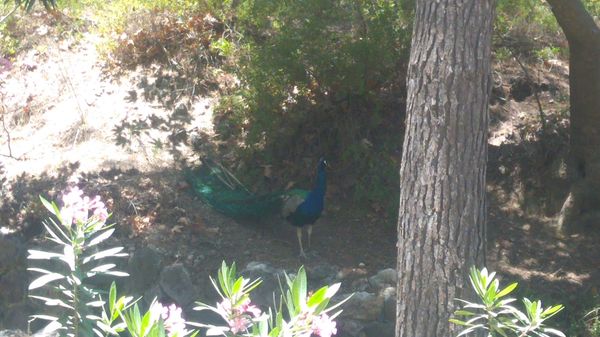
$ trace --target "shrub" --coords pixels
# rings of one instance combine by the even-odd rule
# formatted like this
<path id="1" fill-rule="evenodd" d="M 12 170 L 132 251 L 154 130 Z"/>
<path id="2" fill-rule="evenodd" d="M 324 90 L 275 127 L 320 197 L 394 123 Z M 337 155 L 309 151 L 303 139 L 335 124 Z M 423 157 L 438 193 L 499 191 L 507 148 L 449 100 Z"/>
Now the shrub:
<path id="1" fill-rule="evenodd" d="M 309 176 L 305 158 L 318 158 L 324 155 L 336 163 L 337 170 L 346 174 L 345 179 L 359 184 L 363 188 L 355 190 L 355 196 L 366 201 L 373 199 L 381 202 L 381 195 L 397 195 L 396 174 L 391 174 L 388 180 L 382 181 L 372 178 L 388 171 L 398 171 L 389 158 L 391 153 L 399 154 L 402 135 L 405 60 L 408 54 L 411 19 L 394 1 L 358 2 L 319 0 L 300 2 L 277 2 L 259 0 L 241 2 L 235 7 L 222 6 L 216 12 L 225 13 L 221 19 L 226 23 L 231 11 L 235 11 L 235 24 L 229 25 L 244 37 L 237 44 L 235 57 L 239 65 L 233 70 L 240 81 L 239 86 L 225 95 L 216 113 L 216 127 L 222 139 L 243 145 L 238 149 L 234 149 L 241 160 L 247 176 L 261 176 L 258 167 L 262 164 L 274 164 L 274 169 L 281 173 L 284 181 Z"/>
<path id="2" fill-rule="evenodd" d="M 338 308 L 345 300 L 333 306 L 329 303 L 340 287 L 339 283 L 321 288 L 312 293 L 308 293 L 307 278 L 302 266 L 293 278 L 285 274 L 287 289 L 281 289 L 282 295 L 276 308 L 265 313 L 252 304 L 250 293 L 261 283 L 260 279 L 251 281 L 236 275 L 235 263 L 229 266 L 224 262 L 218 272 L 217 281 L 210 279 L 222 300 L 214 307 L 199 302 L 196 310 L 211 310 L 222 317 L 227 326 L 218 326 L 184 321 L 182 310 L 174 305 L 164 306 L 155 299 L 144 314 L 132 297 L 122 296 L 117 298 L 117 287 L 113 281 L 108 294 L 108 298 L 105 302 L 98 291 L 86 284 L 89 279 L 97 275 L 124 276 L 128 274 L 114 270 L 115 264 L 94 264 L 109 257 L 123 257 L 122 246 L 94 252 L 93 247 L 109 238 L 115 232 L 111 225 L 105 225 L 109 215 L 99 196 L 91 199 L 75 187 L 62 197 L 64 205 L 60 208 L 54 203 L 41 198 L 43 205 L 56 217 L 43 224 L 49 235 L 48 239 L 62 247 L 62 252 L 30 250 L 29 260 L 49 260 L 59 262 L 43 268 L 31 267 L 30 271 L 38 272 L 43 275 L 30 283 L 29 290 L 45 287 L 52 295 L 45 296 L 33 295 L 29 297 L 41 300 L 48 306 L 61 306 L 63 314 L 59 316 L 39 314 L 31 317 L 51 321 L 43 332 L 58 330 L 61 336 L 118 336 L 126 330 L 133 337 L 195 337 L 199 331 L 187 330 L 187 325 L 207 328 L 207 335 L 271 337 L 305 336 L 314 335 L 321 337 L 329 337 L 336 333 L 336 324 L 333 320 L 342 312 Z"/>
<path id="3" fill-rule="evenodd" d="M 491 337 L 500 336 L 506 337 L 511 336 L 525 337 L 530 336 L 548 337 L 552 335 L 566 337 L 561 331 L 547 327 L 544 322 L 555 315 L 563 309 L 563 305 L 555 305 L 547 308 L 543 308 L 540 300 L 532 301 L 526 298 L 521 299 L 526 310 L 523 312 L 511 305 L 516 299 L 505 297 L 517 288 L 517 283 L 513 283 L 501 289 L 493 271 L 489 274 L 486 268 L 480 270 L 471 266 L 469 278 L 472 286 L 477 296 L 478 302 L 472 302 L 460 299 L 456 299 L 464 305 L 454 313 L 454 317 L 461 317 L 461 319 L 453 318 L 449 321 L 466 328 L 458 336 L 466 335 L 479 330 L 486 331 L 486 335 Z"/>

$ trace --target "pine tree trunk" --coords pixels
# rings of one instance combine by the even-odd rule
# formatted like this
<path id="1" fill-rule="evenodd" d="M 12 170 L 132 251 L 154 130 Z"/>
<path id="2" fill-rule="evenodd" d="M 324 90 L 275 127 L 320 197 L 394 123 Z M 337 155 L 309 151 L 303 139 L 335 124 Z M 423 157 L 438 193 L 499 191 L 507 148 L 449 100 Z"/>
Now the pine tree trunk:
<path id="1" fill-rule="evenodd" d="M 568 40 L 570 55 L 570 152 L 568 164 L 569 176 L 571 180 L 571 189 L 570 194 L 562 208 L 559 220 L 559 227 L 564 230 L 569 230 L 578 225 L 594 225 L 600 229 L 600 170 L 600 29 L 585 9 L 579 0 L 548 0 L 555 15 Z"/>
<path id="2" fill-rule="evenodd" d="M 488 118 L 488 98 L 490 90 L 490 55 L 494 0 L 417 0 L 408 76 L 407 122 L 400 173 L 401 183 L 398 230 L 398 287 L 396 337 L 433 337 L 452 336 L 457 330 L 447 322 L 455 307 L 455 297 L 470 298 L 472 294 L 467 279 L 469 266 L 484 264 L 485 244 L 485 183 Z"/>

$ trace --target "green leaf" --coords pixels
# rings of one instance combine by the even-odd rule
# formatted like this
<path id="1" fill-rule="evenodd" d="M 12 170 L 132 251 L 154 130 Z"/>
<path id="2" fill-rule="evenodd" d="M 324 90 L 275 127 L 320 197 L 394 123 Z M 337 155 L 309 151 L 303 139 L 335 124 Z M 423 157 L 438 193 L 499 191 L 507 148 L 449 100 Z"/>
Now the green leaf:
<path id="1" fill-rule="evenodd" d="M 59 259 L 63 257 L 63 255 L 58 253 L 49 252 L 36 250 L 28 250 L 29 256 L 26 258 L 33 260 L 39 260 L 43 259 L 44 260 L 48 260 L 56 258 Z"/>
<path id="2" fill-rule="evenodd" d="M 497 293 L 496 298 L 500 298 L 505 296 L 507 295 L 517 288 L 518 284 L 517 282 L 516 282 L 509 285 L 499 292 Z"/>
<path id="3" fill-rule="evenodd" d="M 322 302 L 326 299 L 325 295 L 326 295 L 328 288 L 327 286 L 321 288 L 314 293 L 310 296 L 307 302 L 307 306 L 310 308 L 316 306 Z"/>
<path id="4" fill-rule="evenodd" d="M 120 254 L 120 252 L 125 248 L 121 247 L 113 247 L 115 248 L 106 249 L 106 250 L 95 253 L 82 259 L 82 263 L 84 264 L 104 258 L 109 257 L 123 257 L 128 255 L 126 253 Z"/>
<path id="5" fill-rule="evenodd" d="M 39 194 L 39 198 L 43 205 L 48 211 L 54 215 L 56 215 L 56 209 L 57 209 L 53 202 L 52 203 L 48 201 L 40 195 Z M 58 213 L 60 213 L 59 211 Z"/>
<path id="6" fill-rule="evenodd" d="M 469 311 L 463 310 L 458 310 L 454 312 L 454 315 L 465 316 L 472 316 L 476 314 Z"/>
<path id="7" fill-rule="evenodd" d="M 548 318 L 554 315 L 564 309 L 564 306 L 559 304 L 559 305 L 552 306 L 546 309 L 541 313 L 541 317 L 544 318 Z"/>
<path id="8" fill-rule="evenodd" d="M 45 305 L 50 306 L 58 306 L 66 308 L 72 310 L 74 310 L 73 306 L 70 305 L 63 301 L 64 300 L 58 299 L 48 298 L 46 297 L 34 295 L 29 295 L 29 297 L 43 301 Z"/>
<path id="9" fill-rule="evenodd" d="M 111 317 L 111 321 L 112 321 L 117 318 L 118 314 L 116 304 L 117 290 L 116 283 L 113 281 L 111 284 L 109 291 L 109 310 Z"/>
<path id="10" fill-rule="evenodd" d="M 561 337 L 566 337 L 566 335 L 561 331 L 556 329 L 548 328 L 542 328 L 542 331 L 545 333 L 547 333 L 555 335 Z"/>
<path id="11" fill-rule="evenodd" d="M 106 230 L 94 238 L 88 243 L 88 247 L 91 246 L 93 246 L 107 239 L 112 235 L 115 230 L 116 229 L 112 228 L 107 230 Z"/>
<path id="12" fill-rule="evenodd" d="M 456 319 L 452 318 L 448 320 L 450 321 L 449 322 L 457 325 L 466 326 L 470 326 L 470 325 L 463 321 Z"/>
<path id="13" fill-rule="evenodd" d="M 232 294 L 238 294 L 242 288 L 244 279 L 241 277 L 239 277 L 232 286 L 231 291 Z"/>
<path id="14" fill-rule="evenodd" d="M 294 305 L 297 309 L 301 309 L 305 304 L 307 293 L 307 280 L 305 271 L 303 266 L 301 266 L 293 282 L 293 286 L 292 288 Z"/>
<path id="15" fill-rule="evenodd" d="M 39 288 L 51 282 L 65 278 L 66 277 L 62 275 L 57 273 L 49 273 L 51 274 L 46 274 L 38 278 L 31 282 L 27 290 L 31 290 Z"/>

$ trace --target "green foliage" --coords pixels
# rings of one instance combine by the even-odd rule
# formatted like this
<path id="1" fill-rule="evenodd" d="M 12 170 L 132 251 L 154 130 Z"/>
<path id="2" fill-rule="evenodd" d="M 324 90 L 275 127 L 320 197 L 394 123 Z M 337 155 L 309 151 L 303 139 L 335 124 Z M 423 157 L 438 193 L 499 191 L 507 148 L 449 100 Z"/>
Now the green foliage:
<path id="1" fill-rule="evenodd" d="M 455 299 L 464 305 L 453 314 L 461 319 L 453 318 L 449 322 L 466 327 L 458 336 L 466 335 L 475 331 L 484 330 L 489 337 L 501 336 L 505 337 L 512 336 L 517 336 L 521 337 L 530 336 L 548 337 L 552 335 L 565 337 L 561 331 L 547 327 L 544 322 L 555 315 L 563 309 L 562 304 L 543 308 L 540 300 L 532 301 L 526 298 L 521 299 L 525 309 L 525 313 L 511 305 L 516 299 L 505 297 L 517 288 L 517 283 L 513 283 L 504 288 L 500 288 L 498 279 L 495 278 L 495 272 L 489 273 L 486 268 L 480 270 L 471 266 L 469 278 L 478 299 L 477 303 L 459 299 Z"/>
<path id="2" fill-rule="evenodd" d="M 274 169 L 282 169 L 285 161 L 293 163 L 297 171 L 286 169 L 287 179 L 295 179 L 301 176 L 308 177 L 312 170 L 305 170 L 304 158 L 326 156 L 336 163 L 336 168 L 350 171 L 358 166 L 353 176 L 344 177 L 351 181 L 359 177 L 381 175 L 382 171 L 371 171 L 372 167 L 390 163 L 386 156 L 400 148 L 402 115 L 398 106 L 403 94 L 403 75 L 410 37 L 410 17 L 393 1 L 344 1 L 314 0 L 299 2 L 276 2 L 264 0 L 240 1 L 235 7 L 227 2 L 214 9 L 223 23 L 235 16 L 235 22 L 230 28 L 243 36 L 241 40 L 232 39 L 226 50 L 233 55 L 238 64 L 233 70 L 242 83 L 224 96 L 216 112 L 216 128 L 222 138 L 244 144 L 237 152 L 245 164 L 244 170 L 249 177 L 255 174 L 247 169 L 263 164 L 275 164 Z M 364 199 L 380 199 L 379 191 L 387 191 L 381 195 L 396 195 L 397 184 L 386 185 L 378 181 L 361 182 L 360 197 Z M 234 53 L 230 52 L 232 45 L 237 46 Z"/>
<path id="3" fill-rule="evenodd" d="M 51 218 L 43 224 L 49 235 L 48 239 L 61 247 L 55 251 L 29 250 L 29 261 L 45 260 L 50 262 L 42 267 L 31 267 L 27 270 L 43 274 L 29 284 L 30 297 L 43 301 L 45 305 L 61 308 L 62 315 L 33 315 L 32 318 L 51 321 L 46 330 L 59 330 L 61 336 L 93 336 L 93 321 L 88 317 L 104 303 L 100 300 L 100 292 L 89 285 L 89 280 L 95 277 L 103 275 L 116 276 L 127 276 L 126 273 L 114 270 L 115 264 L 109 262 L 105 263 L 107 259 L 126 256 L 122 247 L 117 247 L 99 251 L 95 250 L 96 246 L 110 237 L 114 231 L 113 226 L 105 223 L 102 217 L 95 216 L 87 217 L 88 208 L 85 208 L 84 219 L 79 212 L 79 218 L 74 217 L 75 213 L 83 210 L 67 205 L 61 209 L 53 202 L 49 202 L 40 196 L 43 206 L 57 219 Z M 44 295 L 35 295 L 32 291 L 41 288 L 47 289 Z"/>
<path id="4" fill-rule="evenodd" d="M 591 310 L 585 314 L 584 319 L 585 325 L 591 337 L 600 337 L 600 306 L 598 306 Z"/>
<path id="5" fill-rule="evenodd" d="M 348 298 L 330 307 L 330 301 L 340 288 L 340 283 L 329 286 L 325 286 L 309 294 L 306 272 L 302 266 L 294 277 L 285 274 L 286 289 L 281 288 L 282 298 L 276 305 L 275 313 L 270 308 L 267 314 L 263 313 L 251 303 L 249 293 L 261 283 L 260 279 L 252 280 L 236 276 L 235 263 L 230 268 L 224 261 L 218 273 L 218 282 L 211 278 L 213 285 L 222 298 L 221 302 L 215 307 L 199 302 L 195 310 L 209 310 L 219 315 L 229 325 L 225 326 L 210 325 L 199 323 L 188 323 L 200 327 L 207 328 L 206 336 L 235 336 L 239 335 L 259 337 L 314 336 L 312 335 L 327 337 L 336 331 L 334 319 L 343 311 L 338 309 Z"/>

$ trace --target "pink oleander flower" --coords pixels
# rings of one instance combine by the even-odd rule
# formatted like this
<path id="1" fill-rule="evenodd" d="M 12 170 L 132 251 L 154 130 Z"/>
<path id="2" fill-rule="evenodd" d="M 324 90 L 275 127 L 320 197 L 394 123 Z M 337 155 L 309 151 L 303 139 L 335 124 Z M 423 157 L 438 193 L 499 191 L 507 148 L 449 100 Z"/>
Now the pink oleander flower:
<path id="1" fill-rule="evenodd" d="M 330 337 L 337 333 L 336 322 L 331 319 L 327 314 L 324 313 L 319 316 L 313 317 L 312 323 L 311 330 L 312 328 L 312 333 L 320 337 Z"/>
<path id="2" fill-rule="evenodd" d="M 252 318 L 258 318 L 261 314 L 260 309 L 251 303 L 250 299 L 247 299 L 240 304 L 232 307 L 231 301 L 228 299 L 224 299 L 223 301 L 217 304 L 217 310 L 222 317 L 226 320 L 232 333 L 236 334 L 247 330 L 250 326 L 252 322 Z"/>
<path id="3" fill-rule="evenodd" d="M 170 336 L 176 335 L 183 336 L 187 333 L 185 321 L 181 315 L 183 310 L 174 304 L 172 304 L 167 307 L 163 306 L 162 309 L 161 317 L 163 320 L 165 329 L 166 329 Z"/>
<path id="4" fill-rule="evenodd" d="M 240 316 L 233 317 L 233 319 L 228 322 L 230 326 L 231 332 L 235 334 L 245 331 L 249 326 L 251 322 L 249 319 L 242 315 Z"/>
<path id="5" fill-rule="evenodd" d="M 95 196 L 92 200 L 88 196 L 84 196 L 82 191 L 77 187 L 73 187 L 66 193 L 62 196 L 63 204 L 60 213 L 65 224 L 71 224 L 81 222 L 86 222 L 91 219 L 97 221 L 102 225 L 108 217 L 108 212 L 105 204 L 101 201 L 100 196 Z M 90 219 L 90 212 L 92 212 L 92 216 Z"/>

